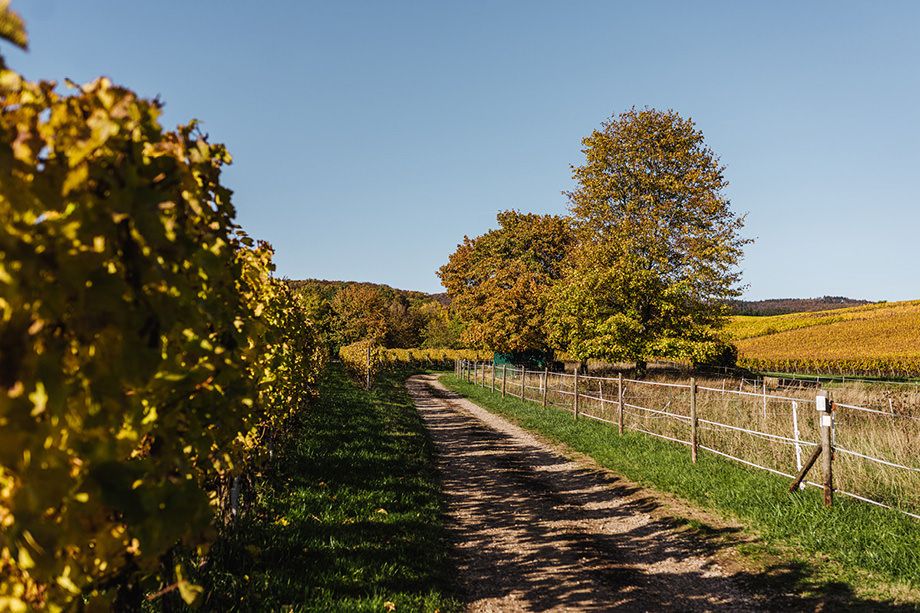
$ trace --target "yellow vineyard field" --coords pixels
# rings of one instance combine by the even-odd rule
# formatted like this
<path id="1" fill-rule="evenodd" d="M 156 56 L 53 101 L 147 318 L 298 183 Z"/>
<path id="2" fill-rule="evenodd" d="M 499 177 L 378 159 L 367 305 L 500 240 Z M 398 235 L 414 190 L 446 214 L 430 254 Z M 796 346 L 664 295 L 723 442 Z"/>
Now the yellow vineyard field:
<path id="1" fill-rule="evenodd" d="M 920 301 L 876 304 L 837 310 L 766 317 L 741 316 L 733 318 L 728 330 L 739 349 L 739 365 L 760 370 L 786 371 L 904 377 L 920 375 Z"/>

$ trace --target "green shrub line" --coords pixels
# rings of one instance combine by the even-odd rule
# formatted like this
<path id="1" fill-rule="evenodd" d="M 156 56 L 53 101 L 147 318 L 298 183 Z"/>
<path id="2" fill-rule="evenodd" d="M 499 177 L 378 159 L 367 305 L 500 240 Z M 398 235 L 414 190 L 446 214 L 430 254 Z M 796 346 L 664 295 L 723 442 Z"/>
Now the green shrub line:
<path id="1" fill-rule="evenodd" d="M 920 586 L 920 521 L 856 501 L 837 499 L 831 508 L 824 508 L 820 491 L 812 490 L 788 493 L 789 480 L 701 451 L 697 465 L 690 463 L 689 448 L 629 430 L 620 436 L 609 425 L 586 419 L 574 420 L 571 412 L 554 407 L 544 408 L 536 403 L 499 395 L 450 374 L 440 378 L 448 388 L 467 397 L 486 409 L 508 418 L 519 425 L 587 455 L 602 465 L 641 485 L 672 494 L 703 508 L 717 511 L 753 529 L 767 542 L 798 547 L 810 556 L 818 554 L 840 563 L 847 568 L 869 571 L 915 588 Z"/>
<path id="2" fill-rule="evenodd" d="M 205 608 L 210 610 L 381 611 L 456 611 L 461 608 L 452 586 L 452 568 L 443 527 L 440 485 L 426 429 L 403 384 L 408 372 L 382 372 L 369 392 L 347 377 L 341 365 L 331 365 L 320 381 L 320 395 L 315 404 L 292 418 L 291 437 L 277 443 L 273 462 L 255 484 L 254 506 L 243 514 L 235 531 L 216 544 L 198 582 L 206 589 Z"/>

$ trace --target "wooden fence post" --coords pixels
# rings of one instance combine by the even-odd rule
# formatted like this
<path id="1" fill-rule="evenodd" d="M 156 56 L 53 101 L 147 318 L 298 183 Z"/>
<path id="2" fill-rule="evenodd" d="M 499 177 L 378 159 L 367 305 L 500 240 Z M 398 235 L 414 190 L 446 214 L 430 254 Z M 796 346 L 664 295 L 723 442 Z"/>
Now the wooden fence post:
<path id="1" fill-rule="evenodd" d="M 691 429 L 691 458 L 694 465 L 697 461 L 698 449 L 698 431 L 697 408 L 697 397 L 696 399 L 697 386 L 695 377 L 691 377 L 690 384 L 690 407 Z"/>
<path id="2" fill-rule="evenodd" d="M 521 370 L 521 382 L 520 399 L 523 400 L 525 399 L 525 389 L 526 371 L 526 367 L 522 365 Z"/>
<path id="3" fill-rule="evenodd" d="M 490 367 L 491 390 L 494 394 L 495 388 L 495 366 L 494 361 L 493 361 Z"/>
<path id="4" fill-rule="evenodd" d="M 502 364 L 502 376 L 501 393 L 503 399 L 506 394 L 506 364 Z"/>
<path id="5" fill-rule="evenodd" d="M 624 429 L 624 405 L 623 382 L 623 375 L 621 371 L 618 374 L 618 433 L 622 436 Z"/>
<path id="6" fill-rule="evenodd" d="M 547 406 L 547 398 L 548 376 L 548 368 L 544 369 L 542 384 L 542 406 L 545 407 Z"/>
<path id="7" fill-rule="evenodd" d="M 578 378 L 578 367 L 576 366 L 574 370 L 574 419 L 578 420 L 579 412 L 579 401 Z"/>
<path id="8" fill-rule="evenodd" d="M 826 391 L 820 391 L 816 398 L 816 407 L 819 414 L 820 424 L 820 432 L 822 455 L 822 463 L 824 502 L 826 506 L 831 506 L 833 502 L 833 477 L 832 473 L 833 457 L 832 437 L 831 433 L 834 419 L 832 403 L 828 399 Z"/>
<path id="9" fill-rule="evenodd" d="M 369 343 L 366 350 L 366 389 L 370 390 L 371 384 L 371 348 Z"/>

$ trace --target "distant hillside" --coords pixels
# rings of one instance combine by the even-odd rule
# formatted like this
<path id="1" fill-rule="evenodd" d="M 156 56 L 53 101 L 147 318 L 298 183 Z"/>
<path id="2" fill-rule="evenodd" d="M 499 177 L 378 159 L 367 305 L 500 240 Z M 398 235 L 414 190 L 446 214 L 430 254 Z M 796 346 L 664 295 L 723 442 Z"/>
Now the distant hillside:
<path id="1" fill-rule="evenodd" d="M 437 301 L 444 306 L 450 306 L 450 300 L 446 292 L 442 292 L 438 293 L 429 295 L 433 299 Z"/>
<path id="2" fill-rule="evenodd" d="M 738 300 L 732 302 L 733 311 L 735 315 L 766 316 L 822 311 L 853 307 L 872 304 L 872 301 L 854 299 L 838 296 L 824 296 L 819 298 L 785 298 L 750 301 Z"/>
<path id="3" fill-rule="evenodd" d="M 728 327 L 729 334 L 738 347 L 742 365 L 756 369 L 789 372 L 812 372 L 890 376 L 920 376 L 920 300 L 903 302 L 877 303 L 847 308 L 772 316 L 734 316 Z"/>
<path id="4" fill-rule="evenodd" d="M 441 294 L 429 294 L 419 291 L 398 289 L 384 284 L 366 282 L 311 279 L 295 280 L 289 279 L 288 282 L 292 288 L 298 289 L 307 287 L 323 295 L 325 299 L 330 300 L 341 290 L 350 286 L 358 286 L 378 288 L 384 291 L 387 295 L 403 297 L 411 304 L 433 300 L 441 301 Z"/>

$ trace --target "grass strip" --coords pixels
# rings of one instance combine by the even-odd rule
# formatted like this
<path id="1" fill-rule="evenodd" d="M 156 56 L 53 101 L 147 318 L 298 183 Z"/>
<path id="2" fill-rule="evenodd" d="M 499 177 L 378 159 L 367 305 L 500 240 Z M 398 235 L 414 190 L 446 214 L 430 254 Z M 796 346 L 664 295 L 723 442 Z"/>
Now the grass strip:
<path id="1" fill-rule="evenodd" d="M 403 385 L 404 376 L 382 376 L 371 391 L 364 391 L 351 382 L 340 368 L 331 367 L 321 385 L 319 400 L 297 416 L 286 442 L 278 447 L 272 465 L 255 485 L 255 501 L 233 532 L 214 546 L 201 581 L 208 592 L 203 608 L 224 611 L 277 610 L 312 611 L 452 611 L 461 608 L 451 588 L 451 568 L 442 526 L 440 488 L 432 457 L 432 449 L 420 418 Z"/>
<path id="2" fill-rule="evenodd" d="M 824 508 L 820 491 L 810 489 L 790 495 L 786 479 L 736 463 L 702 451 L 696 465 L 691 464 L 688 447 L 627 430 L 621 438 L 612 426 L 587 419 L 574 420 L 571 412 L 554 407 L 544 408 L 536 403 L 498 394 L 450 375 L 444 375 L 441 380 L 452 390 L 528 429 L 591 457 L 600 464 L 639 484 L 672 494 L 706 509 L 716 510 L 757 531 L 765 541 L 785 546 L 790 544 L 802 549 L 806 554 L 836 561 L 847 572 L 870 571 L 914 591 L 920 584 L 920 521 L 860 502 L 837 498 L 832 508 Z M 848 580 L 866 582 L 853 574 Z"/>

